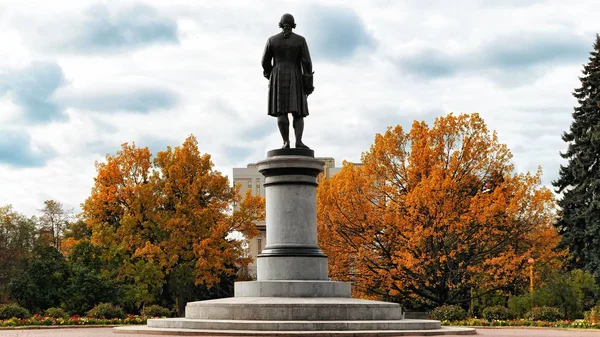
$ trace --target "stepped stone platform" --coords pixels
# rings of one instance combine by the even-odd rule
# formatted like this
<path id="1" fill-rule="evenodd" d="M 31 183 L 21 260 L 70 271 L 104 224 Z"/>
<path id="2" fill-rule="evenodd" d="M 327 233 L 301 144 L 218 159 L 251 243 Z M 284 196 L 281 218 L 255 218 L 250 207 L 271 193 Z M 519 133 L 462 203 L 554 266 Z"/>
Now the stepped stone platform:
<path id="1" fill-rule="evenodd" d="M 408 336 L 463 335 L 475 334 L 475 330 L 471 328 L 443 328 L 438 320 L 403 319 L 400 306 L 394 303 L 356 299 L 347 297 L 233 297 L 223 299 L 192 302 L 187 304 L 185 318 L 149 319 L 146 327 L 119 327 L 114 329 L 116 333 L 170 334 L 198 336 L 353 336 Z"/>
<path id="2" fill-rule="evenodd" d="M 351 283 L 329 281 L 327 257 L 318 247 L 316 219 L 316 196 L 317 176 L 323 169 L 325 163 L 314 159 L 314 151 L 306 149 L 279 149 L 270 151 L 267 159 L 259 163 L 259 171 L 265 176 L 267 244 L 257 258 L 257 281 L 235 283 L 234 288 L 235 297 L 186 303 L 185 318 L 149 319 L 146 327 L 115 327 L 115 333 L 126 333 L 207 336 L 309 336 L 315 337 L 368 336 L 423 336 L 476 334 L 473 328 L 453 328 L 441 327 L 440 321 L 417 319 L 403 319 L 400 304 L 351 298 Z"/>

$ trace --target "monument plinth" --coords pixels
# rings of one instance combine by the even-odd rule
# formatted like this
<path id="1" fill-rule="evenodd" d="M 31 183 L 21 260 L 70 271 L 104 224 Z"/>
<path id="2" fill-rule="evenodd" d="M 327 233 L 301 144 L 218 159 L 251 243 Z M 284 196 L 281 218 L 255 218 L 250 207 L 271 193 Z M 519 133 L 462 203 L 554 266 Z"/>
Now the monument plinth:
<path id="1" fill-rule="evenodd" d="M 314 158 L 314 151 L 306 149 L 282 149 L 269 152 L 267 159 L 258 163 L 258 170 L 265 178 L 266 216 L 266 245 L 257 257 L 257 280 L 328 280 L 327 256 L 320 249 L 317 242 L 316 211 L 316 199 L 317 175 L 323 171 L 324 163 Z"/>
<path id="2" fill-rule="evenodd" d="M 328 264 L 327 257 L 318 246 L 316 220 L 316 198 L 317 176 L 323 171 L 324 163 L 314 158 L 314 151 L 309 149 L 281 149 L 268 152 L 267 159 L 258 163 L 258 171 L 265 176 L 266 212 L 266 245 L 257 257 L 257 282 L 236 282 L 235 287 L 235 297 L 351 297 L 350 283 L 328 281 Z"/>

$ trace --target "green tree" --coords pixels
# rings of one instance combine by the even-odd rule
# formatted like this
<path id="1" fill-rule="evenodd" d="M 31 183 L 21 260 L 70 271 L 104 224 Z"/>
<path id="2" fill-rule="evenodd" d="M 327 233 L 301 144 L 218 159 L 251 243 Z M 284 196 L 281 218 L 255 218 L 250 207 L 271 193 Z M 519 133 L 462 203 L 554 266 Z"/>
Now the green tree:
<path id="1" fill-rule="evenodd" d="M 65 238 L 72 238 L 75 240 L 82 240 L 91 238 L 92 232 L 87 226 L 84 220 L 78 219 L 77 221 L 69 222 L 63 236 Z"/>
<path id="2" fill-rule="evenodd" d="M 69 276 L 69 268 L 62 254 L 57 251 L 54 247 L 39 245 L 34 248 L 31 257 L 24 259 L 22 262 L 23 273 L 12 280 L 9 286 L 11 297 L 19 303 L 31 311 L 35 312 L 39 312 L 48 308 L 59 306 L 65 295 L 66 283 Z"/>
<path id="3" fill-rule="evenodd" d="M 103 251 L 98 247 L 94 246 L 88 241 L 82 241 L 74 245 L 69 255 L 68 260 L 70 271 L 70 275 L 66 283 L 65 295 L 62 299 L 62 306 L 72 314 L 84 314 L 98 304 L 104 302 L 116 302 L 119 297 L 120 293 L 116 282 L 109 277 L 101 273 L 102 265 L 101 255 Z"/>
<path id="4" fill-rule="evenodd" d="M 517 317 L 524 317 L 525 313 L 531 310 L 531 305 L 533 302 L 534 307 L 546 306 L 559 308 L 562 314 L 565 318 L 572 319 L 583 318 L 583 313 L 594 306 L 600 294 L 600 289 L 596 283 L 592 273 L 576 269 L 569 272 L 565 272 L 557 270 L 549 270 L 543 273 L 542 278 L 547 281 L 534 291 L 532 301 L 529 292 L 519 296 L 511 296 L 508 301 L 508 306 Z"/>
<path id="5" fill-rule="evenodd" d="M 8 285 L 11 279 L 15 277 L 20 272 L 19 265 L 20 260 L 28 256 L 33 248 L 35 241 L 35 221 L 13 210 L 11 205 L 0 207 L 0 303 L 5 301 L 8 296 Z"/>
<path id="6" fill-rule="evenodd" d="M 596 34 L 596 40 L 588 64 L 584 65 L 583 74 L 580 78 L 581 85 L 573 94 L 577 99 L 579 105 L 574 108 L 572 124 L 569 131 L 563 134 L 562 139 L 569 144 L 566 152 L 560 155 L 569 161 L 565 167 L 561 165 L 558 180 L 553 183 L 558 193 L 562 193 L 562 197 L 558 203 L 561 210 L 561 216 L 556 225 L 562 234 L 561 244 L 569 248 L 572 254 L 571 263 L 573 267 L 590 271 L 600 280 L 600 57 L 600 36 Z"/>

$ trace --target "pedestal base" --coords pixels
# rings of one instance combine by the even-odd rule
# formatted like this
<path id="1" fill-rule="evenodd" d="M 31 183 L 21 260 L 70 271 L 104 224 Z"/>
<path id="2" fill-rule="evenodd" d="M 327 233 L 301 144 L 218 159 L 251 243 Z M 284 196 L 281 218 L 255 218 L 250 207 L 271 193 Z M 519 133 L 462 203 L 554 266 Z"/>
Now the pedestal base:
<path id="1" fill-rule="evenodd" d="M 319 280 L 324 281 L 328 280 L 328 261 L 326 256 L 261 256 L 259 255 L 257 259 L 257 273 L 259 281 L 274 280 Z"/>
<path id="2" fill-rule="evenodd" d="M 400 305 L 394 303 L 347 298 L 297 298 L 275 297 L 232 297 L 222 299 L 191 302 L 187 304 L 185 316 L 188 319 L 219 320 L 236 320 L 283 321 L 329 321 L 402 320 Z"/>
<path id="3" fill-rule="evenodd" d="M 351 285 L 347 282 L 319 281 L 305 280 L 288 281 L 284 280 L 279 281 L 274 280 L 270 281 L 258 281 L 236 282 L 234 286 L 235 297 L 328 297 L 334 297 L 351 298 Z"/>

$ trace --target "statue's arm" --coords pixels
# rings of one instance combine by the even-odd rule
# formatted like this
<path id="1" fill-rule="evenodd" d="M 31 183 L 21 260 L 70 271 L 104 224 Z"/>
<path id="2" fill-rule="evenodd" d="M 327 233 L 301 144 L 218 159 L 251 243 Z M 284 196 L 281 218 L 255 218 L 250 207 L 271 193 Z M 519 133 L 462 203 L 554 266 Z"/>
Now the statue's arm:
<path id="1" fill-rule="evenodd" d="M 304 91 L 307 96 L 311 94 L 314 90 L 313 80 L 313 76 L 312 63 L 310 55 L 307 44 L 305 39 L 303 39 L 303 43 L 302 50 L 301 60 L 303 75 L 303 83 Z"/>
<path id="2" fill-rule="evenodd" d="M 309 51 L 308 46 L 305 39 L 303 39 L 302 51 L 301 62 L 302 64 L 303 74 L 308 75 L 312 75 L 313 72 L 312 67 L 312 63 Z"/>
<path id="3" fill-rule="evenodd" d="M 270 43 L 270 39 L 268 39 L 265 48 L 262 59 L 263 74 L 265 78 L 269 79 L 270 77 L 271 71 L 273 67 L 272 62 L 273 55 L 272 53 L 272 49 Z"/>

